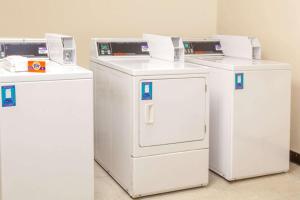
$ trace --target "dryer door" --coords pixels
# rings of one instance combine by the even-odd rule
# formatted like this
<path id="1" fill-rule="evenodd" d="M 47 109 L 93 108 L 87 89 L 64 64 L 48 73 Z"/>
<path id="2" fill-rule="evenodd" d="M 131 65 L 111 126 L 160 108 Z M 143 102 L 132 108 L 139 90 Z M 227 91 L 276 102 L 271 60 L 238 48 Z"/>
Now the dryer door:
<path id="1" fill-rule="evenodd" d="M 205 137 L 206 127 L 205 123 L 206 109 L 206 78 L 176 78 L 174 79 L 166 79 L 144 80 L 140 82 L 140 105 L 139 140 L 140 146 L 145 147 L 161 145 L 174 144 L 188 142 L 203 140 Z"/>

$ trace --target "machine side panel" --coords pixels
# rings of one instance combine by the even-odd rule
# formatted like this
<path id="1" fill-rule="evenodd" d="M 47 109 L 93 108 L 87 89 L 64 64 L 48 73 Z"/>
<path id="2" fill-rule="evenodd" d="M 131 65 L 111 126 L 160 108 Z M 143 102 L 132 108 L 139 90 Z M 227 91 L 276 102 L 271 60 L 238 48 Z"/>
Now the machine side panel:
<path id="1" fill-rule="evenodd" d="M 0 117 L 1 125 L 0 129 L 1 135 L 1 172 L 2 186 L 1 191 L 2 199 L 9 200 L 31 199 L 32 200 L 64 200 L 68 199 L 77 200 L 93 200 L 94 192 L 93 129 L 93 106 L 92 79 L 84 79 L 80 80 L 72 80 L 29 82 L 14 83 L 16 98 L 16 105 L 9 107 L 1 107 L 1 112 Z M 6 85 L 13 85 L 11 84 L 1 84 L 1 86 Z"/>
<path id="2" fill-rule="evenodd" d="M 231 175 L 231 146 L 232 142 L 231 138 L 232 128 L 233 93 L 234 86 L 232 81 L 234 77 L 232 71 L 223 70 L 211 68 L 209 79 L 210 93 L 210 169 L 223 176 L 228 177 Z"/>
<path id="3" fill-rule="evenodd" d="M 235 72 L 238 73 L 243 73 L 244 79 L 244 85 L 243 89 L 235 90 L 234 116 L 233 149 L 233 178 L 238 179 L 289 171 L 290 128 L 291 72 L 288 70 L 261 70 L 259 71 Z"/>
<path id="4" fill-rule="evenodd" d="M 3 187 L 2 183 L 3 179 L 2 181 L 3 178 L 2 173 L 3 175 L 2 166 L 2 153 L 1 148 L 2 150 L 2 138 L 1 140 L 2 136 L 1 127 L 2 123 L 1 118 L 1 110 L 0 113 L 0 200 L 3 200 L 3 196 L 2 187 Z"/>
<path id="5" fill-rule="evenodd" d="M 110 76 L 106 69 L 103 67 L 95 67 L 92 62 L 91 66 L 94 76 L 94 130 L 95 160 L 104 168 L 108 171 L 112 168 L 112 131 L 111 129 L 113 121 L 112 118 L 112 106 L 110 101 L 111 83 L 109 76 Z"/>
<path id="6" fill-rule="evenodd" d="M 126 74 L 98 64 L 91 63 L 94 72 L 95 86 L 95 153 L 96 151 L 95 160 L 107 171 L 123 186 L 125 190 L 131 190 L 132 169 L 131 156 L 132 148 L 133 106 L 133 78 Z"/>

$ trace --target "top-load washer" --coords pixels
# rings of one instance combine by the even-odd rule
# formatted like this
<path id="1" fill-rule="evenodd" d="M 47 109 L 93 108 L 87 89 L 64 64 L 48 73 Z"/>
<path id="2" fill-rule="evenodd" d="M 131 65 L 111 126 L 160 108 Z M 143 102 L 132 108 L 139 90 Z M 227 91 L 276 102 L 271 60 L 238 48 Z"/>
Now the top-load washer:
<path id="1" fill-rule="evenodd" d="M 247 37 L 220 36 L 219 39 L 213 39 L 185 40 L 184 43 L 186 56 L 185 58 L 186 62 L 207 66 L 210 74 L 210 169 L 229 180 L 233 180 L 266 175 L 276 173 L 289 171 L 290 127 L 291 75 L 290 65 L 276 62 L 256 59 L 251 58 L 260 57 L 260 49 L 257 41 Z M 223 51 L 231 56 L 224 56 Z M 243 58 L 232 57 L 235 55 Z"/>
<path id="2" fill-rule="evenodd" d="M 148 42 L 140 39 L 92 39 L 92 55 L 90 61 L 90 66 L 94 74 L 95 132 L 95 159 L 132 197 L 136 197 L 183 189 L 208 185 L 208 150 L 209 137 L 208 132 L 209 114 L 208 107 L 209 103 L 207 85 L 207 77 L 208 73 L 199 66 L 178 61 L 172 62 L 151 58 L 149 54 Z M 162 39 L 175 53 L 171 37 L 166 37 Z"/>
<path id="3" fill-rule="evenodd" d="M 93 163 L 93 85 L 92 72 L 75 64 L 69 65 L 59 64 L 50 58 L 45 39 L 0 39 L 0 86 L 1 90 L 0 105 L 0 200 L 18 200 L 22 199 L 41 200 L 64 200 L 68 199 L 77 200 L 93 200 Z M 62 42 L 62 37 L 56 35 L 58 41 Z"/>

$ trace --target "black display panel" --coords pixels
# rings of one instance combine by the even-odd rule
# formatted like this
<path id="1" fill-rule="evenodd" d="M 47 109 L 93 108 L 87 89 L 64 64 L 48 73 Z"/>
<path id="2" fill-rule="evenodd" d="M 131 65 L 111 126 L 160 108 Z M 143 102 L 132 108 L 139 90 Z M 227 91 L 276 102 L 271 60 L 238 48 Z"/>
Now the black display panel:
<path id="1" fill-rule="evenodd" d="M 223 54 L 223 52 L 221 48 L 221 45 L 219 41 L 186 41 L 184 42 L 185 54 Z"/>
<path id="2" fill-rule="evenodd" d="M 42 43 L 30 43 L 26 42 L 22 43 L 23 42 L 17 43 L 13 42 L 11 43 L 0 43 L 0 58 L 2 58 L 13 55 L 18 55 L 26 57 L 43 57 L 47 58 L 48 57 L 48 53 L 46 43 L 40 42 Z"/>
<path id="3" fill-rule="evenodd" d="M 149 55 L 148 46 L 147 42 L 113 42 L 107 43 L 99 42 L 98 44 L 97 42 L 98 51 L 98 55 L 101 56 L 121 56 L 140 55 Z"/>

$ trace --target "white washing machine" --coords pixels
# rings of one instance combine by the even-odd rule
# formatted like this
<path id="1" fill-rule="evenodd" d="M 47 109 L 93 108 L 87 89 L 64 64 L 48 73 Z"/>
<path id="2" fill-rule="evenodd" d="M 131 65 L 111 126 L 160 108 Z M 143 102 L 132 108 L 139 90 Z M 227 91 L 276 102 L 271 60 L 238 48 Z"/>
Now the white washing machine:
<path id="1" fill-rule="evenodd" d="M 224 56 L 221 44 L 219 40 L 207 39 L 201 40 L 188 40 L 184 41 L 185 51 L 186 55 L 185 60 L 188 62 L 207 66 L 210 74 L 210 169 L 219 174 L 230 181 L 235 180 L 289 171 L 290 131 L 291 84 L 291 76 L 290 65 L 271 61 L 237 58 Z M 241 52 L 233 46 L 226 43 L 225 47 L 229 45 L 231 49 L 226 49 L 227 52 L 237 52 L 241 55 L 248 56 L 251 49 L 255 50 L 254 55 L 260 55 L 259 50 L 257 48 L 246 47 L 248 53 Z M 249 41 L 247 45 L 252 45 Z"/>
<path id="2" fill-rule="evenodd" d="M 0 86 L 1 90 L 0 105 L 0 200 L 18 200 L 22 199 L 41 200 L 64 200 L 68 199 L 77 200 L 93 200 L 93 124 L 93 85 L 92 72 L 76 65 L 62 65 L 48 59 L 48 53 L 45 39 L 0 39 Z M 21 63 L 27 59 L 33 61 L 46 61 L 46 72 L 34 72 L 18 71 L 20 67 L 27 67 L 27 63 Z M 12 55 L 27 57 L 10 59 Z M 38 68 L 38 63 L 33 66 Z"/>
<path id="3" fill-rule="evenodd" d="M 95 131 L 95 159 L 132 197 L 136 197 L 208 185 L 208 145 L 209 141 L 208 130 L 209 114 L 208 109 L 207 72 L 196 65 L 179 62 L 170 62 L 151 58 L 149 55 L 147 42 L 139 39 L 92 39 L 92 55 L 90 61 L 90 66 L 94 73 Z"/>

